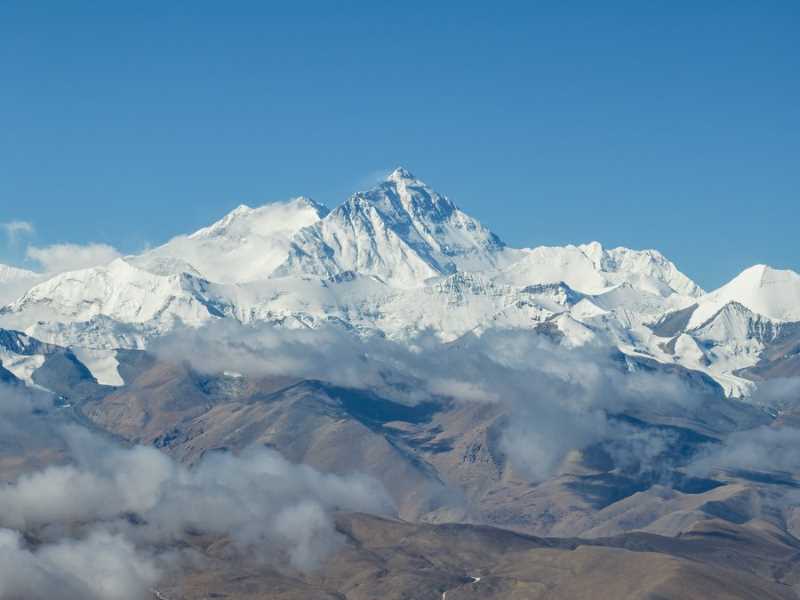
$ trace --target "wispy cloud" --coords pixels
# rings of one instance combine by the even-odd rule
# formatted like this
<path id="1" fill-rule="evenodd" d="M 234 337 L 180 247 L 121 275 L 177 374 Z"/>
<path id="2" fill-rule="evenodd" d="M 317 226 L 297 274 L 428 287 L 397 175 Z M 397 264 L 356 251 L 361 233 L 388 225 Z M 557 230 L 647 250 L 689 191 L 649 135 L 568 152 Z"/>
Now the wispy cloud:
<path id="1" fill-rule="evenodd" d="M 384 168 L 382 169 L 377 169 L 368 173 L 356 180 L 355 189 L 359 191 L 373 188 L 385 180 L 393 170 L 393 168 Z"/>
<path id="2" fill-rule="evenodd" d="M 92 532 L 83 540 L 64 539 L 32 549 L 21 532 L 0 528 L 0 554 L 3 558 L 0 564 L 0 598 L 59 598 L 65 600 L 134 600 L 153 596 L 149 591 L 160 575 L 152 558 L 140 554 L 132 544 L 122 537 L 101 531 Z"/>
<path id="3" fill-rule="evenodd" d="M 743 469 L 757 471 L 775 471 L 796 472 L 800 466 L 800 429 L 792 427 L 780 427 L 762 426 L 756 428 L 732 433 L 720 444 L 707 447 L 705 452 L 689 467 L 692 473 L 703 475 L 708 475 L 717 468 L 730 469 Z"/>
<path id="4" fill-rule="evenodd" d="M 27 221 L 19 220 L 14 220 L 6 222 L 0 223 L 0 227 L 3 231 L 10 243 L 15 244 L 20 237 L 33 234 L 35 230 L 33 224 Z"/>

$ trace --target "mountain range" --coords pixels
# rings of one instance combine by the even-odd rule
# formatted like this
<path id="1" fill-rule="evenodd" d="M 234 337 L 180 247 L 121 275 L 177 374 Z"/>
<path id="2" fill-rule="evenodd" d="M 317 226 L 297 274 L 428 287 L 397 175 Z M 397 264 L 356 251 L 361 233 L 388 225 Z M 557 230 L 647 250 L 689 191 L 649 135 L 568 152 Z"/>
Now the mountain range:
<path id="1" fill-rule="evenodd" d="M 800 377 L 800 275 L 755 265 L 715 291 L 706 292 L 658 251 L 603 247 L 599 242 L 559 247 L 511 248 L 490 230 L 402 167 L 373 189 L 358 193 L 332 210 L 304 197 L 257 207 L 239 206 L 214 224 L 142 252 L 84 269 L 51 274 L 0 266 L 0 553 L 22 552 L 24 568 L 39 563 L 54 581 L 87 572 L 73 597 L 129 600 L 258 599 L 639 598 L 796 598 L 800 585 Z M 53 597 L 29 592 L 50 580 L 22 577 L 19 592 L 0 579 L 0 598 Z M 59 574 L 60 556 L 68 556 L 66 574 Z M 111 560 L 121 538 L 123 560 Z"/>
<path id="2" fill-rule="evenodd" d="M 231 320 L 244 324 L 270 323 L 287 328 L 343 327 L 364 336 L 379 335 L 408 344 L 424 333 L 448 343 L 490 328 L 539 330 L 557 337 L 562 346 L 611 345 L 623 354 L 708 375 L 730 398 L 751 398 L 760 379 L 794 374 L 800 327 L 800 275 L 756 264 L 713 292 L 705 292 L 658 251 L 605 248 L 597 242 L 559 247 L 510 248 L 497 235 L 402 167 L 373 189 L 357 193 L 332 211 L 305 197 L 254 208 L 242 205 L 209 226 L 136 255 L 122 257 L 102 266 L 50 275 L 0 266 L 1 326 L 47 343 L 73 349 L 100 383 L 120 386 L 122 379 L 113 366 L 119 349 L 146 349 L 152 341 L 182 326 L 197 327 L 212 321 Z M 41 354 L 19 355 L 10 347 L 4 347 L 4 368 L 30 384 L 33 365 L 43 360 Z M 773 352 L 778 345 L 785 351 L 780 357 Z"/>

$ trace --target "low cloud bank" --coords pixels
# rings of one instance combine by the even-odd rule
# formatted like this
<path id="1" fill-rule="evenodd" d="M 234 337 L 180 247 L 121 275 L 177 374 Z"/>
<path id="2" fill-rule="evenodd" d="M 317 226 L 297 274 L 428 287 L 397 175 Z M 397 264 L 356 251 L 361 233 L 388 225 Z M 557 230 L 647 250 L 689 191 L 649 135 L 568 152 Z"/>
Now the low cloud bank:
<path id="1" fill-rule="evenodd" d="M 153 560 L 137 550 L 132 543 L 120 536 L 98 531 L 79 540 L 65 539 L 32 549 L 19 532 L 7 529 L 0 529 L 0 598 L 24 598 L 30 600 L 49 600 L 55 598 L 62 600 L 138 600 L 152 597 L 151 588 L 158 582 L 160 571 Z"/>
<path id="2" fill-rule="evenodd" d="M 443 345 L 431 335 L 420 336 L 411 347 L 377 336 L 364 337 L 336 328 L 289 330 L 266 325 L 246 326 L 222 320 L 199 329 L 182 329 L 158 341 L 152 350 L 166 360 L 185 360 L 201 373 L 239 372 L 251 377 L 285 376 L 321 380 L 340 386 L 365 389 L 409 405 L 436 397 L 458 402 L 494 403 L 507 414 L 499 443 L 518 474 L 538 482 L 553 475 L 571 451 L 600 446 L 616 468 L 631 472 L 653 470 L 668 455 L 695 474 L 707 474 L 717 467 L 796 469 L 800 463 L 800 431 L 792 429 L 757 428 L 731 433 L 693 458 L 674 451 L 682 441 L 677 429 L 645 427 L 622 415 L 663 417 L 668 420 L 698 418 L 708 423 L 717 405 L 731 404 L 715 396 L 715 390 L 679 376 L 643 367 L 604 347 L 563 348 L 541 335 L 525 331 L 490 331 Z M 138 446 L 125 448 L 79 428 L 58 430 L 70 462 L 27 473 L 0 489 L 0 598 L 11 598 L 28 589 L 27 598 L 143 599 L 163 574 L 187 557 L 173 551 L 189 531 L 225 538 L 235 553 L 311 570 L 342 542 L 331 521 L 334 510 L 393 513 L 392 502 L 378 483 L 361 475 L 335 476 L 290 463 L 269 448 L 252 448 L 238 455 L 211 452 L 190 470 L 153 448 Z M 28 418 L 42 398 L 27 391 L 3 391 L 0 415 L 15 423 Z M 773 389 L 771 398 L 794 394 L 794 380 Z M 168 554 L 155 548 L 173 548 Z"/>
<path id="3" fill-rule="evenodd" d="M 452 344 L 442 344 L 432 335 L 421 335 L 410 347 L 378 336 L 362 337 L 335 327 L 293 330 L 267 325 L 243 325 L 229 321 L 218 321 L 198 329 L 181 329 L 157 342 L 152 349 L 165 360 L 185 359 L 196 369 L 204 373 L 239 372 L 252 377 L 289 376 L 305 379 L 317 379 L 341 386 L 371 390 L 385 397 L 411 404 L 438 396 L 460 401 L 501 403 L 511 415 L 500 444 L 520 474 L 535 482 L 551 476 L 570 452 L 610 438 L 618 442 L 608 447 L 624 461 L 626 454 L 661 453 L 666 442 L 663 432 L 639 432 L 632 437 L 630 425 L 623 426 L 612 417 L 623 412 L 689 415 L 706 407 L 714 389 L 701 390 L 675 375 L 633 367 L 610 348 L 597 346 L 567 349 L 532 331 L 488 331 L 480 336 L 469 335 Z"/>
<path id="4" fill-rule="evenodd" d="M 800 377 L 783 377 L 760 382 L 752 397 L 752 402 L 775 409 L 796 408 L 800 403 Z"/>
<path id="5" fill-rule="evenodd" d="M 225 453 L 210 453 L 194 468 L 189 470 L 154 448 L 139 446 L 124 448 L 75 426 L 61 430 L 71 462 L 28 473 L 0 488 L 0 598 L 66 598 L 126 600 L 145 598 L 162 574 L 190 557 L 176 550 L 189 533 L 225 537 L 233 551 L 252 559 L 288 565 L 299 570 L 313 569 L 343 541 L 333 526 L 332 511 L 342 510 L 392 514 L 392 502 L 378 482 L 358 474 L 343 476 L 324 474 L 309 467 L 288 462 L 275 451 L 256 447 L 236 456 Z"/>
<path id="6" fill-rule="evenodd" d="M 752 429 L 735 432 L 727 436 L 721 443 L 709 447 L 691 464 L 691 471 L 697 474 L 708 475 L 716 469 L 725 469 L 797 473 L 800 468 L 800 429 L 792 427 L 778 427 L 763 426 Z"/>

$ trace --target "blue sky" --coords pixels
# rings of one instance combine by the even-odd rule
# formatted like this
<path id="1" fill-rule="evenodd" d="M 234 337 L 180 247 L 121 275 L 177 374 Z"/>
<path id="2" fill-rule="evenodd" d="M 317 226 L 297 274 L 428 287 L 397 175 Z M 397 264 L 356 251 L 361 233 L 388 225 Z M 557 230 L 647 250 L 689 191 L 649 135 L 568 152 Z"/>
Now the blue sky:
<path id="1" fill-rule="evenodd" d="M 610 246 L 657 247 L 702 285 L 712 289 L 754 262 L 800 270 L 800 5 L 796 2 L 691 2 L 293 3 L 293 8 L 274 9 L 267 3 L 188 3 L 0 2 L 0 222 L 29 221 L 36 230 L 0 241 L 0 261 L 24 265 L 27 244 L 102 242 L 130 253 L 209 223 L 240 203 L 256 204 L 302 194 L 334 206 L 379 173 L 402 163 L 515 246 L 578 243 L 596 239 Z"/>

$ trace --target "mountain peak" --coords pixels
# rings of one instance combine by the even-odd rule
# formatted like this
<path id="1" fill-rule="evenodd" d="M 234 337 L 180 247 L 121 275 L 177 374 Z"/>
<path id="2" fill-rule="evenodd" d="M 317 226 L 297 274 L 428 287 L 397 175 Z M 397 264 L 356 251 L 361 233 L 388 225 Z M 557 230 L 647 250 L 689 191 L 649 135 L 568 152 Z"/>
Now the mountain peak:
<path id="1" fill-rule="evenodd" d="M 731 284 L 735 282 L 741 285 L 760 287 L 780 282 L 800 279 L 796 272 L 789 270 L 785 270 L 775 269 L 765 264 L 756 264 L 744 270 L 731 281 Z"/>
<path id="2" fill-rule="evenodd" d="M 295 206 L 301 208 L 311 208 L 316 210 L 324 215 L 331 211 L 324 205 L 309 197 L 305 196 L 299 196 L 292 199 L 286 203 L 290 206 Z"/>
<path id="3" fill-rule="evenodd" d="M 746 269 L 726 284 L 701 298 L 701 304 L 693 316 L 690 325 L 699 325 L 710 317 L 728 302 L 735 301 L 756 313 L 777 321 L 790 321 L 800 319 L 800 275 L 793 271 L 776 269 L 763 264 L 757 264 Z"/>
<path id="4" fill-rule="evenodd" d="M 784 270 L 773 268 L 765 264 L 756 264 L 744 270 L 721 289 L 725 288 L 748 289 L 755 289 L 773 286 L 781 286 L 788 285 L 793 287 L 800 286 L 800 275 L 793 271 L 788 269 Z"/>
<path id="5" fill-rule="evenodd" d="M 266 279 L 286 259 L 292 236 L 299 230 L 315 223 L 329 213 L 328 209 L 307 197 L 299 197 L 286 201 L 268 203 L 254 208 L 243 204 L 234 209 L 218 221 L 187 236 L 180 236 L 133 259 L 136 266 L 157 274 L 188 272 L 201 275 L 205 279 L 219 283 L 242 283 Z"/>
<path id="6" fill-rule="evenodd" d="M 399 165 L 396 169 L 389 174 L 386 181 L 400 182 L 398 181 L 412 181 L 417 179 L 410 171 Z"/>
<path id="7" fill-rule="evenodd" d="M 344 271 L 354 271 L 379 277 L 402 287 L 418 287 L 431 277 L 464 270 L 470 271 L 496 267 L 504 247 L 503 242 L 476 220 L 462 212 L 445 196 L 439 194 L 402 167 L 398 167 L 380 184 L 371 190 L 358 192 L 312 227 L 299 231 L 295 238 L 292 254 L 277 271 L 276 276 L 301 273 L 328 276 Z"/>
<path id="8" fill-rule="evenodd" d="M 357 192 L 342 205 L 334 210 L 346 213 L 358 212 L 362 210 L 375 211 L 387 222 L 408 229 L 420 225 L 419 220 L 429 220 L 441 222 L 451 217 L 457 210 L 456 206 L 445 196 L 439 194 L 424 182 L 420 180 L 403 167 L 398 167 L 381 183 L 369 190 Z"/>
<path id="9" fill-rule="evenodd" d="M 302 227 L 310 224 L 323 217 L 329 212 L 326 207 L 309 198 L 301 196 L 285 201 L 268 203 L 255 208 L 242 204 L 231 211 L 218 221 L 193 233 L 189 237 L 194 239 L 218 236 L 230 236 L 243 237 L 249 235 L 270 235 L 280 231 L 289 230 L 293 232 Z"/>

